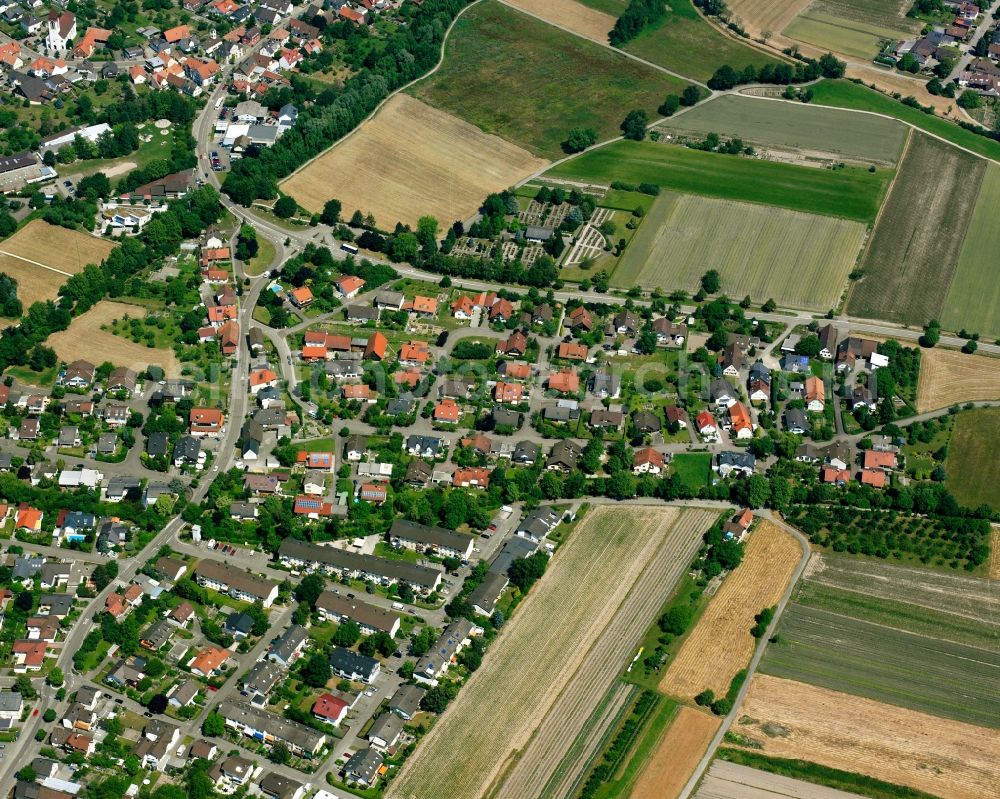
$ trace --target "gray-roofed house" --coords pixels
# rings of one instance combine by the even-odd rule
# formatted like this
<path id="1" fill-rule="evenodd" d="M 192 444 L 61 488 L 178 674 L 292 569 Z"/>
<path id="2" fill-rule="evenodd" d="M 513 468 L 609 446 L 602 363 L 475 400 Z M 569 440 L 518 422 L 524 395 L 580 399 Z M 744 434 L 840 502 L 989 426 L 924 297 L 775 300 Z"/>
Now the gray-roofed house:
<path id="1" fill-rule="evenodd" d="M 399 686 L 390 699 L 388 705 L 388 711 L 395 713 L 407 722 L 414 717 L 420 709 L 420 702 L 427 690 L 416 685 L 404 684 Z"/>
<path id="2" fill-rule="evenodd" d="M 332 672 L 342 678 L 371 684 L 380 673 L 380 662 L 373 658 L 364 656 L 347 649 L 337 646 L 330 652 L 329 660 Z"/>
<path id="3" fill-rule="evenodd" d="M 293 624 L 286 630 L 272 644 L 268 655 L 269 659 L 286 667 L 290 667 L 301 654 L 308 640 L 307 630 L 301 625 Z"/>
<path id="4" fill-rule="evenodd" d="M 755 458 L 753 454 L 745 451 L 724 451 L 717 454 L 716 462 L 712 467 L 724 478 L 735 472 L 748 476 L 754 474 L 755 464 Z"/>
<path id="5" fill-rule="evenodd" d="M 418 681 L 433 686 L 438 685 L 438 678 L 448 671 L 453 660 L 469 642 L 476 629 L 475 625 L 467 619 L 459 618 L 450 623 L 445 629 L 427 654 L 418 660 L 412 676 Z"/>
<path id="6" fill-rule="evenodd" d="M 367 738 L 371 745 L 377 748 L 384 749 L 392 748 L 397 742 L 405 724 L 404 720 L 394 713 L 385 712 L 379 716 L 368 731 Z"/>
<path id="7" fill-rule="evenodd" d="M 383 758 L 376 749 L 370 747 L 357 751 L 345 764 L 343 773 L 345 778 L 348 782 L 368 786 L 374 785 L 377 779 L 379 771 L 383 763 Z"/>
<path id="8" fill-rule="evenodd" d="M 806 434 L 811 428 L 806 412 L 800 408 L 786 408 L 783 415 L 784 429 L 789 432 L 799 434 Z"/>
<path id="9" fill-rule="evenodd" d="M 510 581 L 505 574 L 488 573 L 481 582 L 467 597 L 476 613 L 486 616 L 492 616 L 501 595 Z"/>
<path id="10" fill-rule="evenodd" d="M 243 681 L 243 688 L 249 695 L 259 694 L 265 696 L 284 678 L 286 671 L 280 664 L 266 660 L 257 662 Z"/>
<path id="11" fill-rule="evenodd" d="M 402 519 L 396 519 L 392 524 L 389 531 L 390 542 L 394 545 L 417 551 L 428 551 L 443 557 L 469 558 L 473 550 L 474 540 L 471 536 L 443 528 L 420 524 Z"/>

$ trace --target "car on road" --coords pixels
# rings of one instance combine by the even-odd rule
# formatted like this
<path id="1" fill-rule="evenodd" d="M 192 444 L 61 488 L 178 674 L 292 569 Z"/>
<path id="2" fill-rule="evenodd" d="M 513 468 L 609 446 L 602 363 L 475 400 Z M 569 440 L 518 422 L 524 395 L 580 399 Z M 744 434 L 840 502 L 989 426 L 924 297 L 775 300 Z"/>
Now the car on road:
<path id="1" fill-rule="evenodd" d="M 146 711 L 143 715 L 147 718 L 152 718 L 152 714 L 153 715 L 150 711 Z"/>
<path id="2" fill-rule="evenodd" d="M 39 711 L 38 708 L 35 708 L 32 714 L 33 717 L 37 717 L 39 715 Z"/>
<path id="3" fill-rule="evenodd" d="M 351 593 L 348 593 L 347 596 L 349 599 L 353 599 L 355 598 L 355 594 Z"/>
<path id="4" fill-rule="evenodd" d="M 117 698 L 114 700 L 116 704 L 121 705 L 123 705 L 123 699 L 121 698 Z"/>
<path id="5" fill-rule="evenodd" d="M 68 188 L 73 186 L 73 184 L 71 180 L 64 180 L 63 183 L 64 187 Z"/>

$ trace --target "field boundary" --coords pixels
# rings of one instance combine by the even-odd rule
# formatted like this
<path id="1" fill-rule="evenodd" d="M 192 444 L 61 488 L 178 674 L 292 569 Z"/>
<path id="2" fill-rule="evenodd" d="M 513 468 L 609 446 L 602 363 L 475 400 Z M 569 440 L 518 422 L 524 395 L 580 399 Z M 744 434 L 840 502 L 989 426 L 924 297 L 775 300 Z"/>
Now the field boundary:
<path id="1" fill-rule="evenodd" d="M 768 512 L 758 514 L 795 537 L 802 548 L 802 556 L 790 578 L 781 600 L 776 606 L 773 618 L 765 633 L 761 637 L 746 671 L 746 676 L 739 691 L 734 699 L 732 709 L 723 721 L 698 764 L 677 799 L 689 799 L 697 788 L 703 775 L 713 760 L 716 752 L 733 723 L 737 720 L 746 695 L 768 644 L 768 640 L 775 632 L 781 617 L 791 597 L 793 591 L 808 564 L 811 554 L 811 549 L 808 541 L 800 531 Z"/>
<path id="2" fill-rule="evenodd" d="M 75 273 L 70 273 L 28 258 L 4 250 L 0 250 L 0 255 L 4 255 L 43 268 L 67 277 L 72 277 Z"/>

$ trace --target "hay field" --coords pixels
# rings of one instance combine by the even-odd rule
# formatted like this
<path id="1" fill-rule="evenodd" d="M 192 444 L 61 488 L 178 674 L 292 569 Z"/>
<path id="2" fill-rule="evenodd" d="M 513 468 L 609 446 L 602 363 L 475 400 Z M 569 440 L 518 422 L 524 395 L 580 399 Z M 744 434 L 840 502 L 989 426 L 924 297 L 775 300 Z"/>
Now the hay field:
<path id="1" fill-rule="evenodd" d="M 986 170 L 958 262 L 957 268 L 940 319 L 946 329 L 957 331 L 963 329 L 994 337 L 1000 332 L 1000 282 L 996 278 L 996 253 L 1000 251 L 1000 226 L 996 221 L 997 210 L 1000 206 L 1000 167 L 991 163 Z"/>
<path id="2" fill-rule="evenodd" d="M 669 119 L 658 127 L 663 130 L 685 134 L 705 135 L 713 131 L 724 138 L 739 137 L 759 147 L 789 148 L 809 154 L 828 154 L 835 157 L 868 161 L 889 165 L 898 161 L 908 130 L 897 121 L 843 110 L 736 95 L 722 95 L 694 107 Z"/>
<path id="3" fill-rule="evenodd" d="M 990 549 L 990 555 L 988 571 L 989 578 L 993 580 L 1000 580 L 1000 529 L 994 526 L 991 534 Z"/>
<path id="4" fill-rule="evenodd" d="M 849 166 L 839 170 L 822 170 L 810 167 L 738 157 L 652 142 L 619 141 L 568 160 L 554 167 L 546 174 L 554 177 L 607 184 L 617 180 L 633 183 L 652 182 L 663 189 L 731 200 L 760 203 L 798 211 L 866 222 L 874 221 L 892 174 L 886 169 L 871 175 L 865 168 Z"/>
<path id="5" fill-rule="evenodd" d="M 310 212 L 319 212 L 328 198 L 341 200 L 346 218 L 356 209 L 373 213 L 381 228 L 392 229 L 398 220 L 414 227 L 419 217 L 430 214 L 444 225 L 472 216 L 487 194 L 502 190 L 545 166 L 545 161 L 498 137 L 486 133 L 456 117 L 402 94 L 395 96 L 357 132 L 284 181 L 281 188 Z"/>
<path id="6" fill-rule="evenodd" d="M 955 350 L 935 348 L 922 351 L 917 393 L 917 412 L 921 413 L 971 401 L 1000 400 L 1000 360 L 982 355 L 968 355 Z"/>
<path id="7" fill-rule="evenodd" d="M 860 251 L 866 231 L 862 223 L 765 206 L 662 192 L 621 258 L 612 278 L 614 286 L 696 290 L 701 277 L 709 267 L 719 271 L 723 290 L 732 297 L 749 295 L 759 303 L 773 297 L 779 305 L 821 311 L 836 306 Z"/>
<path id="8" fill-rule="evenodd" d="M 10 237 L 0 242 L 0 269 L 18 282 L 18 296 L 26 310 L 35 301 L 55 300 L 59 289 L 68 277 L 81 271 L 89 264 L 99 264 L 115 246 L 112 242 L 36 219 L 30 222 Z"/>
<path id="9" fill-rule="evenodd" d="M 760 743 L 762 755 L 800 759 L 922 790 L 944 799 L 980 799 L 994 795 L 1000 780 L 1000 738 L 996 731 L 932 716 L 788 680 L 756 674 L 732 730 Z"/>
<path id="10" fill-rule="evenodd" d="M 985 503 L 1000 511 L 1000 459 L 996 456 L 1000 448 L 1000 408 L 979 408 L 958 414 L 948 449 L 948 456 L 945 464 L 947 488 L 963 506 L 975 508 Z"/>
<path id="11" fill-rule="evenodd" d="M 101 328 L 127 315 L 133 318 L 146 317 L 147 311 L 145 307 L 103 300 L 81 315 L 74 318 L 68 329 L 50 335 L 47 341 L 48 346 L 52 347 L 62 361 L 71 362 L 77 359 L 87 359 L 97 362 L 109 361 L 117 366 L 126 366 L 138 372 L 144 370 L 151 364 L 160 365 L 168 377 L 180 377 L 181 364 L 172 350 L 149 348 L 116 335 Z"/>
<path id="12" fill-rule="evenodd" d="M 862 260 L 863 278 L 853 285 L 846 311 L 853 316 L 920 325 L 939 318 L 951 285 L 985 169 L 983 160 L 922 134 L 914 134 L 910 139 L 895 181 Z"/>
<path id="13" fill-rule="evenodd" d="M 780 63 L 786 60 L 782 55 L 765 52 L 722 33 L 697 12 L 690 0 L 673 0 L 664 19 L 646 29 L 624 46 L 625 50 L 635 55 L 678 73 L 703 82 L 708 80 L 719 66 L 728 64 L 740 70 L 748 65 L 761 66 Z"/>
<path id="14" fill-rule="evenodd" d="M 731 0 L 727 4 L 730 10 L 739 20 L 744 29 L 752 36 L 759 36 L 765 32 L 777 34 L 784 30 L 791 20 L 808 6 L 812 0 Z"/>
<path id="15" fill-rule="evenodd" d="M 437 72 L 414 86 L 409 92 L 428 104 L 451 113 L 484 130 L 548 158 L 564 156 L 560 145 L 574 127 L 595 128 L 601 141 L 621 135 L 619 125 L 629 109 L 644 109 L 652 120 L 665 95 L 680 92 L 686 83 L 613 51 L 492 0 L 487 0 L 467 10 L 457 21 L 445 45 L 445 60 Z"/>
<path id="16" fill-rule="evenodd" d="M 634 649 L 687 566 L 715 512 L 706 510 L 632 506 L 598 509 L 591 513 L 556 554 L 547 575 L 538 583 L 493 644 L 483 663 L 386 791 L 388 799 L 454 796 L 455 785 L 460 785 L 463 799 L 539 796 L 600 700 L 634 654 Z M 484 708 L 489 708 L 489 724 L 481 723 Z"/>
<path id="17" fill-rule="evenodd" d="M 505 0 L 508 4 L 540 17 L 553 24 L 567 29 L 579 35 L 604 44 L 608 43 L 608 34 L 615 24 L 616 17 L 604 12 L 584 5 L 576 0 Z"/>
<path id="18" fill-rule="evenodd" d="M 721 723 L 721 719 L 686 706 L 681 706 L 652 756 L 645 766 L 630 794 L 630 799 L 675 799 L 691 776 Z"/>
<path id="19" fill-rule="evenodd" d="M 659 685 L 659 691 L 685 699 L 692 699 L 703 690 L 710 689 L 718 696 L 724 696 L 733 677 L 746 666 L 753 654 L 757 641 L 750 633 L 756 612 L 776 605 L 784 595 L 795 568 L 803 556 L 802 548 L 796 538 L 773 523 L 761 521 L 748 538 L 742 564 L 726 578 L 668 668 Z"/>

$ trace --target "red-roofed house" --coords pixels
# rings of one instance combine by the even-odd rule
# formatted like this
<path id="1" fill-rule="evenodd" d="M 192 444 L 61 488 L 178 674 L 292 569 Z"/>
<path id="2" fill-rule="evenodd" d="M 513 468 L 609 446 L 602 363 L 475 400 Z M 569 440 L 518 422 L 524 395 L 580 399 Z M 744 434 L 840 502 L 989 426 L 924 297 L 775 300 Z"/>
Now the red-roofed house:
<path id="1" fill-rule="evenodd" d="M 278 381 L 278 376 L 273 370 L 265 368 L 259 368 L 251 371 L 249 377 L 249 384 L 250 392 L 255 395 L 263 388 L 276 385 Z"/>
<path id="2" fill-rule="evenodd" d="M 365 280 L 353 275 L 344 275 L 337 279 L 334 284 L 338 292 L 344 299 L 348 299 L 352 298 L 358 294 L 365 284 Z"/>
<path id="3" fill-rule="evenodd" d="M 523 393 L 523 387 L 519 384 L 515 383 L 497 382 L 494 389 L 494 400 L 501 403 L 517 403 L 521 402 Z"/>
<path id="4" fill-rule="evenodd" d="M 804 396 L 807 410 L 813 412 L 822 413 L 825 406 L 825 387 L 822 379 L 816 376 L 808 376 L 805 381 L 805 392 Z"/>
<path id="5" fill-rule="evenodd" d="M 580 361 L 585 361 L 588 355 L 588 350 L 587 346 L 573 342 L 564 342 L 559 344 L 558 353 L 558 357 L 565 360 Z"/>
<path id="6" fill-rule="evenodd" d="M 190 434 L 196 436 L 201 436 L 218 435 L 222 430 L 224 423 L 224 415 L 221 410 L 209 408 L 193 408 L 190 412 L 189 418 Z"/>
<path id="7" fill-rule="evenodd" d="M 413 341 L 405 344 L 401 347 L 399 359 L 401 363 L 408 365 L 422 365 L 430 358 L 430 352 L 427 343 L 422 341 Z"/>
<path id="8" fill-rule="evenodd" d="M 22 503 L 17 512 L 15 530 L 27 530 L 35 532 L 40 531 L 44 513 L 40 510 Z"/>
<path id="9" fill-rule="evenodd" d="M 360 500 L 376 505 L 383 505 L 387 498 L 387 489 L 385 485 L 374 483 L 366 483 L 360 485 L 357 495 Z"/>
<path id="10" fill-rule="evenodd" d="M 438 309 L 438 300 L 435 298 L 417 295 L 409 301 L 403 303 L 402 310 L 411 312 L 418 315 L 427 316 L 436 316 Z"/>
<path id="11" fill-rule="evenodd" d="M 385 356 L 388 344 L 386 337 L 381 332 L 374 332 L 368 340 L 364 352 L 364 360 L 377 360 L 381 361 Z"/>
<path id="12" fill-rule="evenodd" d="M 435 407 L 433 417 L 434 421 L 438 423 L 449 424 L 456 424 L 460 418 L 461 412 L 455 400 L 451 398 L 445 398 Z"/>
<path id="13" fill-rule="evenodd" d="M 737 439 L 745 439 L 752 438 L 753 434 L 753 427 L 749 411 L 742 403 L 736 402 L 728 410 L 731 429 L 730 430 L 732 436 Z"/>
<path id="14" fill-rule="evenodd" d="M 659 475 L 665 466 L 664 456 L 658 451 L 650 447 L 646 447 L 635 452 L 633 462 L 633 472 L 636 474 L 646 474 Z"/>
<path id="15" fill-rule="evenodd" d="M 314 716 L 322 721 L 338 726 L 341 721 L 345 718 L 349 709 L 348 703 L 343 700 L 328 693 L 325 693 L 318 696 L 312 708 L 312 712 Z"/>
<path id="16" fill-rule="evenodd" d="M 314 300 L 313 294 L 309 287 L 304 286 L 290 291 L 288 296 L 293 305 L 299 308 L 304 308 L 309 306 Z"/>
<path id="17" fill-rule="evenodd" d="M 306 516 L 311 519 L 317 519 L 331 516 L 333 512 L 333 505 L 315 496 L 300 495 L 296 497 L 293 509 L 294 514 Z"/>
<path id="18" fill-rule="evenodd" d="M 302 347 L 301 354 L 302 359 L 308 362 L 325 360 L 329 357 L 327 349 L 324 345 L 314 344 L 306 344 Z"/>
<path id="19" fill-rule="evenodd" d="M 695 421 L 695 426 L 701 436 L 715 436 L 718 432 L 718 428 L 717 423 L 713 415 L 709 411 L 705 410 L 698 414 Z"/>
<path id="20" fill-rule="evenodd" d="M 496 353 L 510 357 L 523 357 L 526 351 L 528 342 L 526 336 L 520 331 L 514 331 L 508 338 L 498 343 L 496 347 Z"/>
<path id="21" fill-rule="evenodd" d="M 580 385 L 579 377 L 574 371 L 566 369 L 555 373 L 549 376 L 547 383 L 550 390 L 562 393 L 572 394 L 578 392 Z"/>
<path id="22" fill-rule="evenodd" d="M 832 466 L 824 465 L 821 470 L 821 482 L 829 484 L 843 485 L 850 481 L 851 477 L 851 473 L 846 469 L 838 469 Z"/>
<path id="23" fill-rule="evenodd" d="M 489 488 L 490 476 L 490 470 L 484 467 L 467 468 L 457 469 L 453 475 L 452 485 L 455 487 L 473 487 L 485 489 Z"/>
<path id="24" fill-rule="evenodd" d="M 200 650 L 188 663 L 191 672 L 197 676 L 208 677 L 217 676 L 230 658 L 230 651 L 221 647 L 209 646 Z"/>
<path id="25" fill-rule="evenodd" d="M 165 40 L 170 44 L 174 44 L 186 38 L 190 38 L 190 30 L 189 26 L 185 24 L 164 31 L 162 35 Z"/>
<path id="26" fill-rule="evenodd" d="M 863 469 L 891 470 L 896 468 L 896 455 L 892 452 L 877 451 L 869 449 L 864 452 L 863 461 Z"/>
<path id="27" fill-rule="evenodd" d="M 860 475 L 860 482 L 864 485 L 869 485 L 878 488 L 882 488 L 886 485 L 888 478 L 886 472 L 880 469 L 870 469 L 866 468 L 861 470 Z"/>
<path id="28" fill-rule="evenodd" d="M 24 673 L 28 671 L 37 671 L 41 669 L 44 663 L 47 644 L 41 641 L 31 641 L 22 639 L 14 642 L 12 647 L 13 671 L 17 673 Z"/>
<path id="29" fill-rule="evenodd" d="M 299 451 L 297 454 L 297 464 L 304 465 L 307 470 L 321 470 L 333 472 L 335 464 L 335 458 L 333 452 L 313 452 Z"/>

